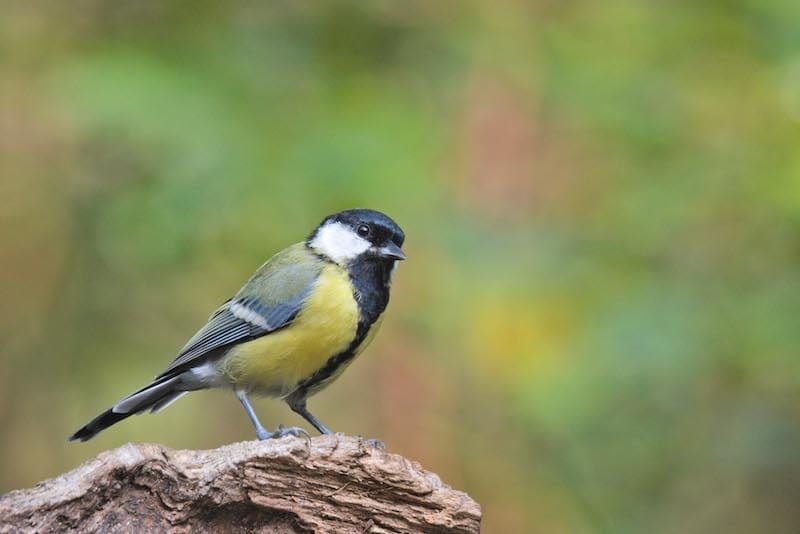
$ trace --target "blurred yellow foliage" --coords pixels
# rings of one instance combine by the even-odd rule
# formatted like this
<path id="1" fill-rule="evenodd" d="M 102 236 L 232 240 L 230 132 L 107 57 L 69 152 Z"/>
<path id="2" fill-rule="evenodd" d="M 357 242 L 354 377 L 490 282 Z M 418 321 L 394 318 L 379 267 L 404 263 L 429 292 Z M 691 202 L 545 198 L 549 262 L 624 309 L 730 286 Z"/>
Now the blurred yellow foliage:
<path id="1" fill-rule="evenodd" d="M 494 296 L 484 301 L 477 302 L 473 310 L 474 315 L 469 318 L 466 341 L 476 365 L 480 366 L 481 375 L 489 381 L 499 381 L 506 386 L 523 386 L 519 382 L 521 377 L 534 378 L 563 365 L 565 360 L 569 357 L 567 344 L 574 334 L 573 330 L 577 325 L 565 302 L 559 302 L 557 297 L 549 300 L 545 297 L 533 300 L 519 301 L 513 297 L 501 298 Z"/>

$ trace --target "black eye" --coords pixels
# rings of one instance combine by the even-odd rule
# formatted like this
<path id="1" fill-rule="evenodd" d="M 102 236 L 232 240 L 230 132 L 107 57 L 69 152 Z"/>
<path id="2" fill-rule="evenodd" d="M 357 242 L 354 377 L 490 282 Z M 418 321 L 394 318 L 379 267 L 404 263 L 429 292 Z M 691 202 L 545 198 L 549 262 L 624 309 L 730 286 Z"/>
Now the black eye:
<path id="1" fill-rule="evenodd" d="M 357 234 L 362 237 L 366 237 L 370 235 L 371 231 L 370 227 L 367 225 L 361 224 L 357 229 Z"/>

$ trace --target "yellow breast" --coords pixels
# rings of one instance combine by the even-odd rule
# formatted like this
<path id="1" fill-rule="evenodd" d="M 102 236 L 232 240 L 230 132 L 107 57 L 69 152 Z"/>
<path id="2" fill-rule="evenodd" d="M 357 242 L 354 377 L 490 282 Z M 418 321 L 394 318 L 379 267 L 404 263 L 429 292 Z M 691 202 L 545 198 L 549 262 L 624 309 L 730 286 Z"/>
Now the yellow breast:
<path id="1" fill-rule="evenodd" d="M 333 265 L 325 265 L 303 309 L 290 326 L 248 342 L 238 345 L 232 349 L 221 364 L 222 370 L 235 386 L 270 395 L 281 396 L 288 394 L 300 380 L 310 376 L 324 365 L 329 358 L 346 350 L 354 338 L 359 318 L 359 311 L 347 273 L 340 267 Z"/>
<path id="2" fill-rule="evenodd" d="M 322 390 L 339 377 L 361 352 L 365 348 L 369 345 L 374 338 L 382 323 L 383 319 L 383 314 L 373 324 L 364 339 L 354 350 L 351 358 L 342 363 L 336 368 L 331 376 L 315 384 L 308 389 L 307 395 L 310 396 Z"/>

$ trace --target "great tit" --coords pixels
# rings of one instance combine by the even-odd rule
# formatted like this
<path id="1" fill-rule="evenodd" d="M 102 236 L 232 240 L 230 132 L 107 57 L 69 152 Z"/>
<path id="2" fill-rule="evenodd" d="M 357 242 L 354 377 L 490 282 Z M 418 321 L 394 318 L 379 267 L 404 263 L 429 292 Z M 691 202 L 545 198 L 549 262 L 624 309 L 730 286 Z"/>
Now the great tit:
<path id="1" fill-rule="evenodd" d="M 249 416 L 259 439 L 306 434 L 301 428 L 280 426 L 270 433 L 261 424 L 249 400 L 250 393 L 280 398 L 321 433 L 328 435 L 331 431 L 307 410 L 306 399 L 335 380 L 372 339 L 379 326 L 389 299 L 392 277 L 397 261 L 406 259 L 402 250 L 405 234 L 392 219 L 380 212 L 366 209 L 351 209 L 327 216 L 305 241 L 289 246 L 265 262 L 236 294 L 213 313 L 205 326 L 192 337 L 168 367 L 149 384 L 124 398 L 77 430 L 68 440 L 86 441 L 108 427 L 134 414 L 160 411 L 188 392 L 208 388 L 225 388 L 233 390 Z"/>

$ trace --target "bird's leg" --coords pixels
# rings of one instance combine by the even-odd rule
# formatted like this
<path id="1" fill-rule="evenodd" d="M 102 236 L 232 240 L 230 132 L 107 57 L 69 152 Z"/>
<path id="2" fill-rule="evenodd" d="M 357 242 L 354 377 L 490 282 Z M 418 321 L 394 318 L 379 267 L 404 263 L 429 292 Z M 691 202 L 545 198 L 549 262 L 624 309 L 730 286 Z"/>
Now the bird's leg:
<path id="1" fill-rule="evenodd" d="M 255 429 L 258 439 L 262 440 L 268 439 L 273 436 L 263 426 L 259 420 L 248 398 L 247 393 L 243 390 L 237 390 L 236 395 L 243 406 Z"/>
<path id="2" fill-rule="evenodd" d="M 291 427 L 287 428 L 282 425 L 278 426 L 275 432 L 268 432 L 260 422 L 250 402 L 246 392 L 243 390 L 237 390 L 236 395 L 246 411 L 256 431 L 257 436 L 259 440 L 263 440 L 282 437 L 286 435 L 292 435 L 298 437 L 308 437 L 308 433 L 304 429 L 297 427 Z"/>
<path id="3" fill-rule="evenodd" d="M 332 432 L 313 415 L 308 410 L 306 406 L 306 399 L 301 399 L 299 400 L 293 400 L 288 403 L 291 409 L 303 417 L 308 422 L 314 426 L 321 434 L 331 434 Z"/>

